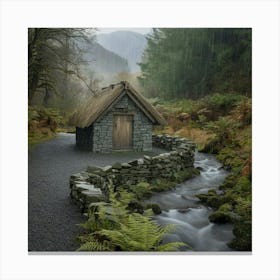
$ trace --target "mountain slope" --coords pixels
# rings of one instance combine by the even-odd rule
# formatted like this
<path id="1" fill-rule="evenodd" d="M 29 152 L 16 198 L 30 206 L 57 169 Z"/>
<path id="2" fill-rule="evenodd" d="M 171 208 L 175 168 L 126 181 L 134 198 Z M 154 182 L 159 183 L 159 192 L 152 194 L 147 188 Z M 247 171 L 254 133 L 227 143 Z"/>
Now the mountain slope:
<path id="1" fill-rule="evenodd" d="M 99 34 L 96 36 L 97 42 L 107 49 L 117 54 L 126 59 L 127 59 L 131 72 L 136 72 L 140 69 L 137 63 L 141 61 L 142 54 L 147 45 L 147 42 L 145 36 L 139 33 L 128 31 L 117 31 L 107 34 Z"/>
<path id="2" fill-rule="evenodd" d="M 88 49 L 86 54 L 85 57 L 88 61 L 91 61 L 88 66 L 90 69 L 97 73 L 115 75 L 120 72 L 128 72 L 129 70 L 127 60 L 112 52 L 106 49 L 96 42 L 94 42 L 94 44 Z"/>

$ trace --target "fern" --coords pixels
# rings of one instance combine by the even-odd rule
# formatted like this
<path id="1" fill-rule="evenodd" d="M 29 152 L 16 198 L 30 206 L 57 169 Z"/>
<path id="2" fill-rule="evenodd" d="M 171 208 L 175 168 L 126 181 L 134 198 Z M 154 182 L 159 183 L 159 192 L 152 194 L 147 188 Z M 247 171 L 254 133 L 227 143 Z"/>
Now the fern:
<path id="1" fill-rule="evenodd" d="M 94 241 L 89 241 L 82 244 L 78 250 L 79 251 L 112 251 L 112 247 L 109 241 L 105 240 L 104 241 L 92 240 Z"/>
<path id="2" fill-rule="evenodd" d="M 165 235 L 174 228 L 174 225 L 170 225 L 163 227 L 152 220 L 153 214 L 151 209 L 145 211 L 143 215 L 136 213 L 129 213 L 127 207 L 130 201 L 134 198 L 133 194 L 123 191 L 117 193 L 113 192 L 112 184 L 109 188 L 110 194 L 110 206 L 100 204 L 97 211 L 89 213 L 89 220 L 80 225 L 91 233 L 79 237 L 79 239 L 82 244 L 79 250 L 82 251 L 111 251 L 115 250 L 130 251 L 175 251 L 184 246 L 188 246 L 187 244 L 180 242 L 175 242 L 162 245 L 162 241 Z"/>
<path id="3" fill-rule="evenodd" d="M 152 221 L 150 215 L 147 216 L 135 213 L 129 215 L 127 220 L 125 224 L 121 224 L 120 229 L 110 230 L 101 230 L 100 233 L 109 239 L 115 247 L 119 247 L 124 251 L 171 251 L 177 250 L 179 247 L 186 246 L 186 244 L 181 242 L 177 242 L 171 243 L 164 245 L 160 245 L 165 234 L 175 227 L 171 225 L 164 227 L 161 226 Z"/>

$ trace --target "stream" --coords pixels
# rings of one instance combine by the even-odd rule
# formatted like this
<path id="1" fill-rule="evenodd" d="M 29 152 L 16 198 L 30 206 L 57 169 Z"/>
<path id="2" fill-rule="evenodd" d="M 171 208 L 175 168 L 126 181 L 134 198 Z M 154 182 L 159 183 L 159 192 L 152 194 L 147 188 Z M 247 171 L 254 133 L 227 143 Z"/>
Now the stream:
<path id="1" fill-rule="evenodd" d="M 233 251 L 226 244 L 235 237 L 232 232 L 233 224 L 216 224 L 209 222 L 208 217 L 213 211 L 211 208 L 204 205 L 194 196 L 197 194 L 207 193 L 209 189 L 214 189 L 219 192 L 218 188 L 228 174 L 222 167 L 221 163 L 212 155 L 196 152 L 194 165 L 200 169 L 201 174 L 187 181 L 176 186 L 174 190 L 154 195 L 145 201 L 145 203 L 157 203 L 162 209 L 162 213 L 155 216 L 155 220 L 162 225 L 174 224 L 176 226 L 174 230 L 167 234 L 163 241 L 165 243 L 178 241 L 186 243 L 191 246 L 193 251 Z"/>

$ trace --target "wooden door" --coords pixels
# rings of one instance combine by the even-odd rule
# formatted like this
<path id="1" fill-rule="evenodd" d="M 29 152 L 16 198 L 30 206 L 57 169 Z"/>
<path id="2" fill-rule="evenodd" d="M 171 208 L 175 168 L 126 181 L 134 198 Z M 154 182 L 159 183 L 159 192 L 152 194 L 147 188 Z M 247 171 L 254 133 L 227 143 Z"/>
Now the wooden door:
<path id="1" fill-rule="evenodd" d="M 118 150 L 125 150 L 132 149 L 132 124 L 133 116 L 131 115 L 114 115 L 113 124 L 113 149 Z"/>

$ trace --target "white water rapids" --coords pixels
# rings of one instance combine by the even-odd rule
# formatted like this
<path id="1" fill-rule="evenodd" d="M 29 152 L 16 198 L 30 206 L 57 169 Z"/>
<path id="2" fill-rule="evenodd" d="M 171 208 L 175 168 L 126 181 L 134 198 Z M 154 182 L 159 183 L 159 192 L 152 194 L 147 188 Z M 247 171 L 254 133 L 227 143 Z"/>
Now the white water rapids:
<path id="1" fill-rule="evenodd" d="M 209 207 L 202 205 L 200 201 L 195 196 L 196 194 L 207 193 L 209 189 L 216 189 L 218 193 L 218 187 L 224 180 L 228 173 L 216 159 L 214 156 L 208 154 L 196 153 L 195 158 L 195 167 L 201 168 L 201 174 L 190 180 L 176 186 L 174 190 L 154 195 L 144 202 L 149 203 L 157 203 L 162 209 L 162 213 L 155 216 L 155 220 L 162 225 L 174 224 L 177 227 L 165 237 L 164 243 L 178 241 L 184 242 L 190 245 L 193 251 L 228 251 L 232 250 L 227 246 L 227 242 L 233 239 L 232 224 L 216 224 L 209 222 L 208 217 L 213 210 Z M 189 249 L 183 248 L 184 251 Z"/>

